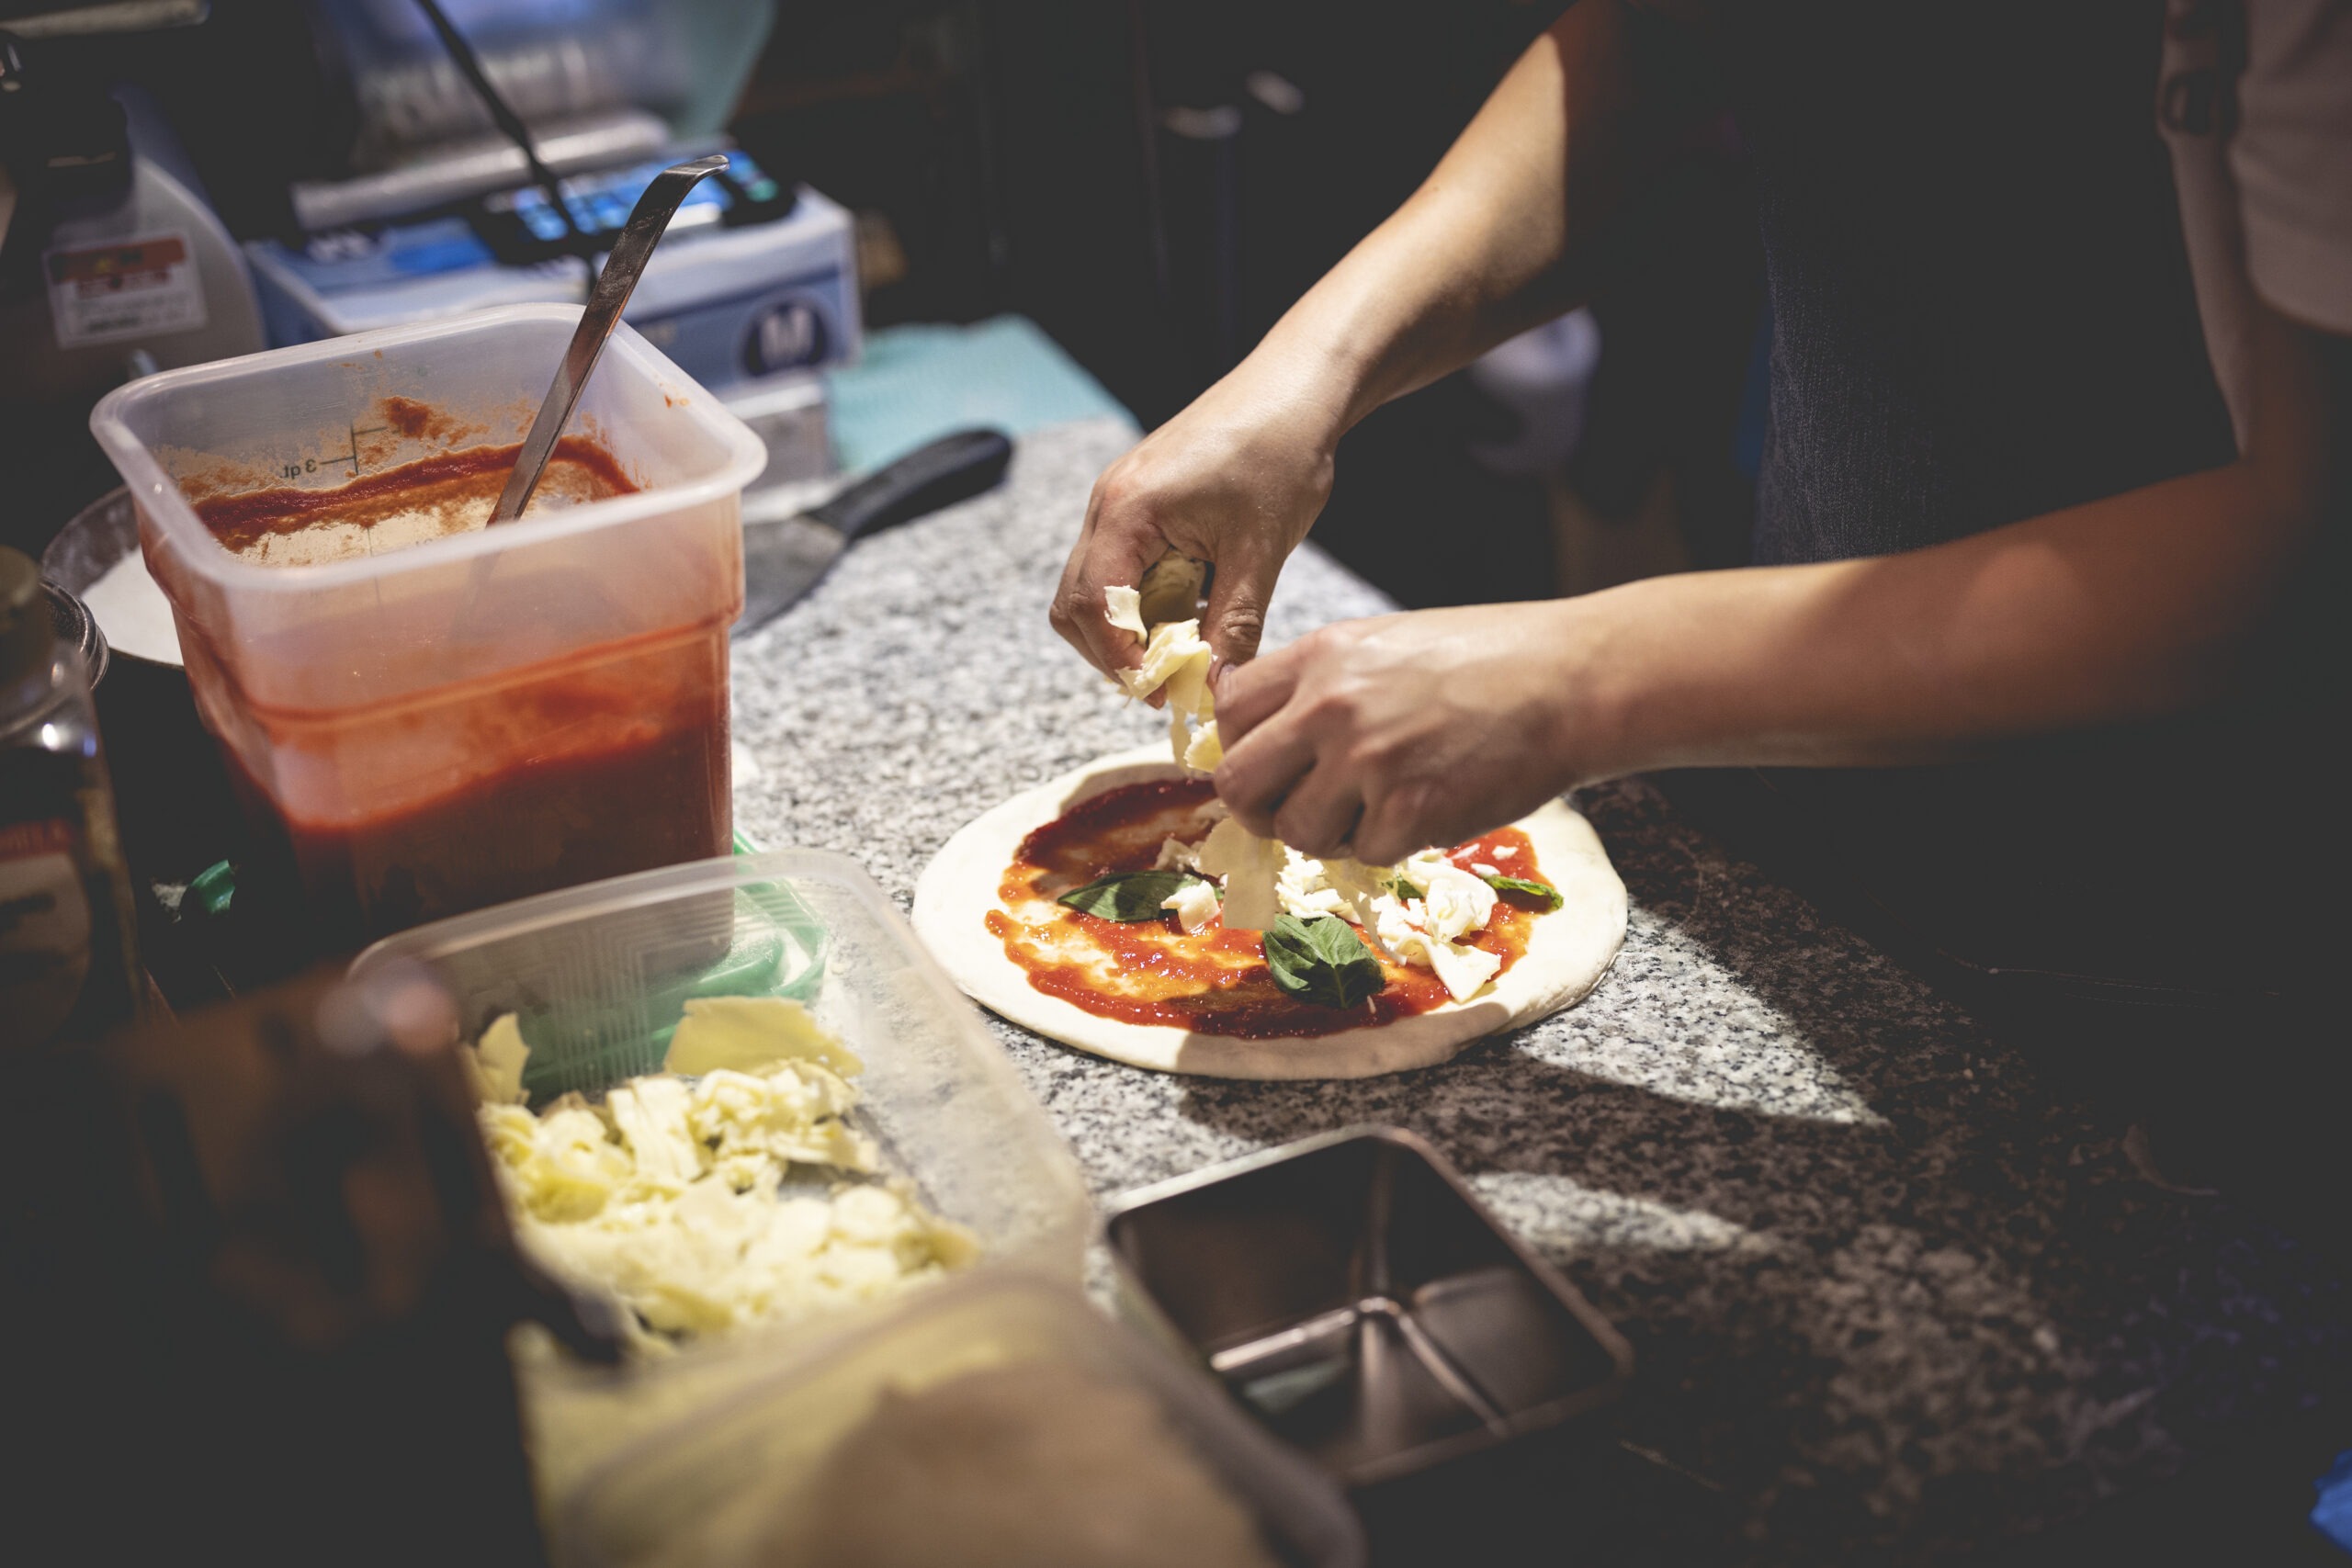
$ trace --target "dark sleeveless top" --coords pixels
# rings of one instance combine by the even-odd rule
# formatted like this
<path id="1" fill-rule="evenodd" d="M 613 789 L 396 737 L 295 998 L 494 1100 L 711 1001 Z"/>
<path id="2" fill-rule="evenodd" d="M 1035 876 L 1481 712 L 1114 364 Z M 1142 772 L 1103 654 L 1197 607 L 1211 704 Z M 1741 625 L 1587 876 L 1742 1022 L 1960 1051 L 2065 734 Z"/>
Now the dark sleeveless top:
<path id="1" fill-rule="evenodd" d="M 1758 559 L 1787 563 L 1886 553 L 1951 539 L 2233 459 L 2233 435 L 2202 340 L 2166 152 L 2153 118 L 2163 7 L 2153 0 L 1941 6 L 1871 0 L 1860 4 L 1761 4 L 1743 7 L 1721 70 L 1755 167 L 1773 324 L 1770 419 L 1758 494 Z"/>
<path id="2" fill-rule="evenodd" d="M 1969 6 L 1795 0 L 1722 6 L 1686 34 L 1708 58 L 1754 161 L 1772 322 L 1769 418 L 1753 540 L 1759 563 L 1803 562 L 1928 546 L 2232 460 L 2228 415 L 2203 346 L 2167 156 L 2153 118 L 2163 8 L 2155 0 L 2001 0 Z M 2191 716 L 2177 722 L 2040 742 L 1970 766 L 1892 770 L 1766 770 L 1746 777 L 1793 829 L 1804 857 L 1920 951 L 1976 975 L 2030 975 L 2136 997 L 2272 989 L 2291 964 L 2273 931 L 2282 844 L 2261 843 L 2265 766 L 2228 716 Z"/>

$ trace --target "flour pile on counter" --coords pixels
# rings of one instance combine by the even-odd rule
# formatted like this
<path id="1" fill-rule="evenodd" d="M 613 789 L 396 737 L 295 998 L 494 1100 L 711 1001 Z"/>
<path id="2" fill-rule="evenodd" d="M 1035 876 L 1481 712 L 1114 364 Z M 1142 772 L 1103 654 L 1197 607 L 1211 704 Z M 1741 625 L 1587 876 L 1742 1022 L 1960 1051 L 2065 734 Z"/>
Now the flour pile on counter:
<path id="1" fill-rule="evenodd" d="M 1197 845 L 1171 836 L 1161 846 L 1157 869 L 1188 871 L 1209 881 L 1187 882 L 1163 902 L 1190 933 L 1218 919 L 1229 929 L 1265 930 L 1284 913 L 1306 919 L 1326 915 L 1343 919 L 1387 960 L 1432 971 L 1456 1002 L 1469 999 L 1500 969 L 1501 956 L 1464 942 L 1485 928 L 1497 901 L 1493 867 L 1466 872 L 1436 849 L 1419 852 L 1396 866 L 1373 867 L 1345 857 L 1319 859 L 1250 833 L 1231 818 L 1223 818 Z M 1142 666 L 1119 677 L 1131 695 L 1144 698 L 1165 686 L 1170 702 L 1171 750 L 1179 764 L 1196 772 L 1212 771 L 1223 758 L 1207 678 L 1212 656 L 1194 618 L 1145 627 L 1138 589 L 1106 588 L 1106 620 L 1146 642 Z"/>
<path id="2" fill-rule="evenodd" d="M 669 1338 L 794 1319 L 893 1292 L 969 1261 L 978 1245 L 963 1228 L 926 1212 L 905 1183 L 878 1180 L 879 1151 L 849 1120 L 863 1064 L 796 1001 L 765 997 L 690 999 L 662 1072 L 636 1077 L 609 1090 L 600 1104 L 569 1093 L 534 1114 L 521 1085 L 529 1050 L 512 1014 L 494 1021 L 468 1057 L 481 1105 L 478 1115 L 524 1248 L 570 1281 L 610 1293 L 633 1311 L 638 1348 L 659 1355 Z"/>

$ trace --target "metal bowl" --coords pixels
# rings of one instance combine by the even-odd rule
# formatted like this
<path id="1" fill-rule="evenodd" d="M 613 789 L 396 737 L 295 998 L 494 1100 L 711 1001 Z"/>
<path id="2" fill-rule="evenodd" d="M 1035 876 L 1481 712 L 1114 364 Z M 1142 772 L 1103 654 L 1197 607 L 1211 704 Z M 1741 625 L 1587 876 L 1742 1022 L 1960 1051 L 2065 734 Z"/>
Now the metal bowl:
<path id="1" fill-rule="evenodd" d="M 69 521 L 43 552 L 40 562 L 43 578 L 78 600 L 119 562 L 141 548 L 136 510 L 127 489 L 118 487 L 89 504 Z M 180 673 L 180 662 L 153 660 L 112 648 L 111 660 L 119 665 Z"/>
<path id="2" fill-rule="evenodd" d="M 127 490 L 116 489 L 76 513 L 41 555 L 42 576 L 87 626 L 86 658 L 93 641 L 104 651 L 92 664 L 92 679 L 120 827 L 135 872 L 146 881 L 181 882 L 212 863 L 242 852 L 246 843 L 242 818 L 218 749 L 201 724 L 184 668 L 177 660 L 167 662 L 133 654 L 112 643 L 80 598 L 111 569 L 141 547 L 136 511 Z"/>
<path id="3" fill-rule="evenodd" d="M 51 610 L 53 632 L 58 641 L 74 644 L 81 654 L 86 680 L 95 693 L 109 667 L 110 649 L 89 608 L 73 593 L 44 575 L 41 586 Z"/>

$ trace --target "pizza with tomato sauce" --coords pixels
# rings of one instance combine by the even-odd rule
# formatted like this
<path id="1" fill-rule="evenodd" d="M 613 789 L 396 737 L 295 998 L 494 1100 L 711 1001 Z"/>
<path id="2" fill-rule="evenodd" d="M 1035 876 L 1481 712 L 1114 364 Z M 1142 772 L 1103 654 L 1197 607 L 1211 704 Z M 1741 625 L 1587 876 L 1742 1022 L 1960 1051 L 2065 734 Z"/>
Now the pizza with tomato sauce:
<path id="1" fill-rule="evenodd" d="M 1383 867 L 1309 857 L 1250 835 L 1225 813 L 1208 777 L 1156 748 L 1106 759 L 1009 800 L 956 834 L 920 878 L 912 917 L 918 932 L 967 993 L 1009 1020 L 1089 1052 L 1155 1069 L 1244 1078 L 1359 1077 L 1435 1064 L 1478 1038 L 1532 1021 L 1584 997 L 1604 974 L 1623 939 L 1626 894 L 1589 823 L 1562 801 L 1465 843 Z"/>

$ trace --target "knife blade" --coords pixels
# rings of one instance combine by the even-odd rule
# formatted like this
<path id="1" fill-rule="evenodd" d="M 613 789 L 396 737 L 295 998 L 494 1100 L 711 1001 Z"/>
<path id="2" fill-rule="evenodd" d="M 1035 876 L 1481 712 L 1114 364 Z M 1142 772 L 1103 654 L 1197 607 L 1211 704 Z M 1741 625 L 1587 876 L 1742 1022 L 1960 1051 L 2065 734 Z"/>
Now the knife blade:
<path id="1" fill-rule="evenodd" d="M 794 517 L 745 523 L 744 529 L 745 605 L 730 635 L 740 638 L 760 629 L 810 591 L 842 553 L 860 538 L 914 519 L 990 489 L 1001 479 L 1012 453 L 1012 441 L 1001 431 L 973 427 L 946 434 L 885 466 L 823 503 Z"/>

